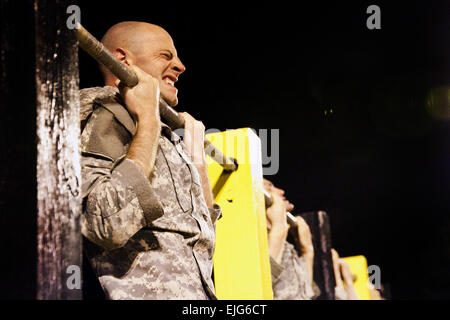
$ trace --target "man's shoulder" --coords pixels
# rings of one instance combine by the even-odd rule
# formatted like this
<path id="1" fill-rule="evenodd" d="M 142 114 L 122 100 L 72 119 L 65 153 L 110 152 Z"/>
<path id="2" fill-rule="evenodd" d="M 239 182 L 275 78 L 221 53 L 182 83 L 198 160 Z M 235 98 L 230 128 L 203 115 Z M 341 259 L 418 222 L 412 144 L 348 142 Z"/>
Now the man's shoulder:
<path id="1" fill-rule="evenodd" d="M 109 86 L 103 87 L 96 87 L 81 89 L 80 92 L 80 121 L 87 121 L 95 110 L 100 107 L 105 110 L 97 111 L 99 114 L 106 110 L 107 111 L 112 114 L 115 119 L 132 135 L 134 135 L 136 131 L 136 126 L 132 117 L 125 106 L 117 88 Z"/>
<path id="2" fill-rule="evenodd" d="M 101 104 L 114 102 L 118 101 L 116 96 L 118 92 L 115 88 L 108 86 L 103 87 L 94 87 L 81 89 L 79 92 L 80 96 L 80 116 L 81 122 L 89 117 L 93 110 L 93 106 L 97 104 L 101 105 Z"/>
<path id="3" fill-rule="evenodd" d="M 107 87 L 100 87 L 88 88 L 80 90 L 80 117 L 82 134 L 81 145 L 82 152 L 98 154 L 114 159 L 122 155 L 126 150 L 126 146 L 131 138 L 136 133 L 136 127 L 133 119 L 124 105 L 119 95 L 117 88 L 105 86 Z"/>

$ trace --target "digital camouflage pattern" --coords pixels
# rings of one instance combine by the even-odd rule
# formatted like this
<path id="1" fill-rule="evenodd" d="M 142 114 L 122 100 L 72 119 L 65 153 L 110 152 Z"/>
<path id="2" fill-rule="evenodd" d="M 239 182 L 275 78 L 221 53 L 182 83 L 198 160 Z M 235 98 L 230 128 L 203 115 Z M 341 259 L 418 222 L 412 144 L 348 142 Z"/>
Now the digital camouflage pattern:
<path id="1" fill-rule="evenodd" d="M 108 299 L 215 299 L 212 271 L 216 221 L 222 213 L 217 205 L 212 209 L 208 209 L 204 198 L 199 175 L 190 158 L 180 137 L 163 124 L 154 169 L 149 180 L 133 161 L 125 158 L 131 140 L 136 131 L 135 125 L 126 108 L 122 106 L 117 89 L 110 87 L 81 89 L 81 107 L 82 133 L 81 137 L 83 210 L 82 223 L 82 232 L 85 237 L 85 250 Z"/>
<path id="2" fill-rule="evenodd" d="M 310 300 L 317 296 L 317 287 L 313 288 L 313 284 L 310 283 L 308 273 L 306 267 L 306 263 L 302 257 L 299 257 L 295 248 L 291 243 L 286 242 L 283 250 L 281 264 L 278 264 L 272 260 L 272 283 L 274 300 Z"/>

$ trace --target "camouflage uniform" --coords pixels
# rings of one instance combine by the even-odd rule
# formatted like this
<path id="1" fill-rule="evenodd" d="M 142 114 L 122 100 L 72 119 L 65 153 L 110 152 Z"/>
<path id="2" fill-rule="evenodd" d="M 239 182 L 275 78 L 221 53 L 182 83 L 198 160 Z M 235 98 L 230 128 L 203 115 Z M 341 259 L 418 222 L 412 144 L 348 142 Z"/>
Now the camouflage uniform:
<path id="1" fill-rule="evenodd" d="M 302 257 L 299 257 L 295 248 L 291 243 L 286 242 L 283 250 L 281 264 L 279 264 L 271 258 L 272 285 L 274 297 L 274 300 L 309 300 L 313 299 L 319 295 L 317 285 L 310 283 L 308 273 L 306 269 L 306 263 Z"/>
<path id="2" fill-rule="evenodd" d="M 81 111 L 82 129 L 81 146 L 83 207 L 82 232 L 85 237 L 85 250 L 108 299 L 216 299 L 212 277 L 213 257 L 216 221 L 221 215 L 220 207 L 215 205 L 213 209 L 208 209 L 203 194 L 200 177 L 190 159 L 180 138 L 167 126 L 163 124 L 154 168 L 150 178 L 146 178 L 143 172 L 132 160 L 125 158 L 136 128 L 134 121 L 122 103 L 117 89 L 110 87 L 85 89 L 81 91 Z"/>

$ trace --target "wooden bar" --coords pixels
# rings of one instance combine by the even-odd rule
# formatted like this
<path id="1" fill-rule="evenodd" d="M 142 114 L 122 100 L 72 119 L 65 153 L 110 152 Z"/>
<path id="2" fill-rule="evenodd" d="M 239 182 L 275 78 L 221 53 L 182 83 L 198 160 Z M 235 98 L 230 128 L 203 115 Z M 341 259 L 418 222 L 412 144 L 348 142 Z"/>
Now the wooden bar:
<path id="1" fill-rule="evenodd" d="M 335 296 L 334 289 L 336 284 L 334 274 L 331 253 L 332 244 L 331 243 L 331 236 L 329 219 L 327 213 L 323 211 L 315 211 L 302 213 L 299 215 L 306 221 L 310 228 L 311 232 L 315 255 L 314 260 L 314 280 L 321 292 L 317 300 L 334 300 Z"/>
<path id="2" fill-rule="evenodd" d="M 37 110 L 37 134 L 38 140 L 37 151 L 37 188 L 38 208 L 37 227 L 38 231 L 37 292 L 37 299 L 81 299 L 82 239 L 80 229 L 81 199 L 81 180 L 80 161 L 78 145 L 80 132 L 79 121 L 79 96 L 78 51 L 76 35 L 66 27 L 66 8 L 75 2 L 71 0 L 53 1 L 35 0 L 36 78 Z"/>

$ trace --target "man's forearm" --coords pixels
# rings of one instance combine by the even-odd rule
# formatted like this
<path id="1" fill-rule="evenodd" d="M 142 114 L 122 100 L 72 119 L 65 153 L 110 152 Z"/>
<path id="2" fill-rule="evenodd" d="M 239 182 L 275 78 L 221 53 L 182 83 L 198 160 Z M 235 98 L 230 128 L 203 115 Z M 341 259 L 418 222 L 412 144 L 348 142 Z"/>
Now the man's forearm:
<path id="1" fill-rule="evenodd" d="M 302 256 L 304 259 L 306 263 L 308 274 L 309 274 L 311 283 L 312 283 L 313 279 L 314 258 L 314 250 L 312 244 L 305 244 L 300 241 L 300 244 L 302 248 Z"/>
<path id="2" fill-rule="evenodd" d="M 156 156 L 161 128 L 160 120 L 155 117 L 149 116 L 138 121 L 137 131 L 132 141 L 128 151 L 127 158 L 135 162 L 144 172 L 147 178 L 149 177 L 153 169 L 156 158 Z"/>
<path id="3" fill-rule="evenodd" d="M 307 273 L 308 271 L 309 278 L 311 285 L 313 282 L 313 276 L 314 258 L 314 253 L 307 253 L 303 255 L 303 257 L 306 263 Z"/>
<path id="4" fill-rule="evenodd" d="M 278 263 L 280 264 L 281 263 L 282 255 L 284 249 L 284 245 L 286 240 L 287 234 L 287 229 L 281 226 L 279 227 L 276 225 L 271 228 L 268 234 L 268 239 L 269 253 L 272 258 Z"/>

